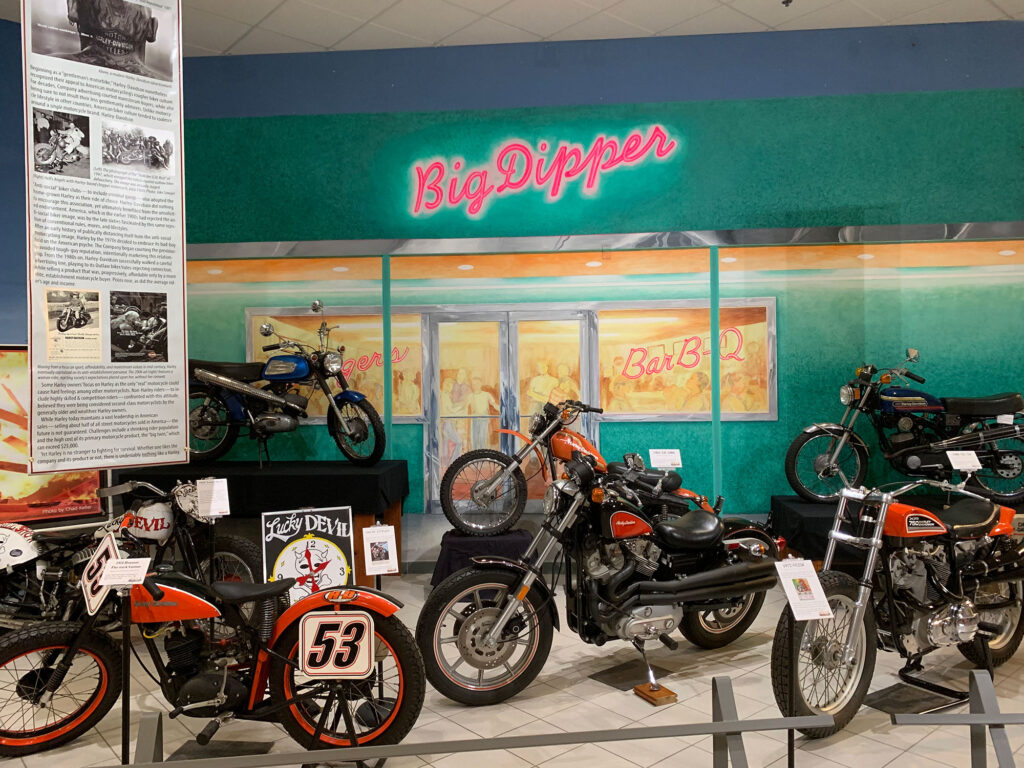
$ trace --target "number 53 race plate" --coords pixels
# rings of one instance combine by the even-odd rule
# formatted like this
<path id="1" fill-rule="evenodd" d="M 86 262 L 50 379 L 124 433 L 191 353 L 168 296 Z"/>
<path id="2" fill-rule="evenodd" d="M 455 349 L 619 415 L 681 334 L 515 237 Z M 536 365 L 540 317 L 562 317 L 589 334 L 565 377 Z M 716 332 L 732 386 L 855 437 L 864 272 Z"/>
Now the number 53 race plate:
<path id="1" fill-rule="evenodd" d="M 299 633 L 299 665 L 302 673 L 314 677 L 358 679 L 367 677 L 374 668 L 374 629 L 372 617 L 366 612 L 349 611 L 329 613 L 310 613 L 302 618 Z"/>

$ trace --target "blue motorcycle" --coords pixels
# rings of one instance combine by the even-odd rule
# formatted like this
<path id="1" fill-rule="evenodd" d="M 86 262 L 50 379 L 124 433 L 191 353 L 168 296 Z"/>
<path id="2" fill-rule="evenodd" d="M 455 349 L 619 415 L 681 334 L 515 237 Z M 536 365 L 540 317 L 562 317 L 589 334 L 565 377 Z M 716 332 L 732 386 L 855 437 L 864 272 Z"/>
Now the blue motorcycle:
<path id="1" fill-rule="evenodd" d="M 363 466 L 374 465 L 381 457 L 385 447 L 385 433 L 379 414 L 363 394 L 349 388 L 343 372 L 343 346 L 330 350 L 330 333 L 339 326 L 329 327 L 323 319 L 318 332 L 320 346 L 314 347 L 277 335 L 271 323 L 264 323 L 259 330 L 264 337 L 277 336 L 279 342 L 263 346 L 263 352 L 285 350 L 290 353 L 272 356 L 266 363 L 234 363 L 190 360 L 189 413 L 190 460 L 194 462 L 212 461 L 227 453 L 244 427 L 259 442 L 261 459 L 266 450 L 266 442 L 273 434 L 294 431 L 307 414 L 309 398 L 300 393 L 300 388 L 311 387 L 310 396 L 319 390 L 328 400 L 327 426 L 339 449 L 350 462 Z M 312 312 L 323 314 L 323 305 L 319 300 L 311 304 Z M 338 393 L 332 392 L 330 379 L 337 383 Z"/>
<path id="2" fill-rule="evenodd" d="M 856 377 L 840 388 L 839 400 L 847 408 L 839 423 L 817 423 L 806 428 L 791 444 L 785 459 L 786 476 L 793 490 L 811 502 L 837 502 L 844 487 L 861 487 L 866 477 L 869 452 L 866 442 L 854 430 L 855 422 L 862 413 L 871 421 L 884 457 L 896 471 L 908 476 L 950 481 L 958 471 L 976 493 L 1000 504 L 1014 504 L 1024 499 L 1024 407 L 1022 395 L 1014 392 L 976 398 L 938 398 L 909 386 L 909 380 L 923 385 L 926 379 L 908 370 L 905 364 L 920 362 L 919 351 L 910 347 L 904 366 L 880 370 L 871 364 L 857 368 Z M 973 469 L 953 467 L 950 451 L 973 452 L 977 461 Z"/>

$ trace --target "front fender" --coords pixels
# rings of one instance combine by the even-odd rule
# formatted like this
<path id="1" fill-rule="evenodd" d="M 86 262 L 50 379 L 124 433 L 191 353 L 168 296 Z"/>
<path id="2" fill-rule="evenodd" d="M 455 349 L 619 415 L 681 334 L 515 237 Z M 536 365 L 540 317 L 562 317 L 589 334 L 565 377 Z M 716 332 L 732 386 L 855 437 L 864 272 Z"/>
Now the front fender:
<path id="1" fill-rule="evenodd" d="M 351 608 L 359 608 L 386 617 L 392 616 L 402 607 L 402 603 L 382 592 L 364 587 L 349 586 L 336 589 L 324 590 L 312 594 L 291 605 L 276 621 L 267 647 L 273 649 L 284 632 L 307 613 L 320 610 L 342 611 Z M 258 655 L 253 686 L 250 692 L 249 709 L 254 708 L 263 698 L 266 692 L 270 661 L 270 654 L 262 649 Z"/>
<path id="2" fill-rule="evenodd" d="M 340 406 L 346 403 L 357 403 L 366 399 L 365 395 L 357 391 L 351 389 L 347 389 L 340 392 L 334 396 L 334 401 Z"/>
<path id="3" fill-rule="evenodd" d="M 499 556 L 478 556 L 470 559 L 474 564 L 523 574 L 528 573 L 529 569 L 519 561 Z M 538 576 L 533 584 L 542 594 L 545 603 L 549 608 L 554 628 L 560 631 L 560 626 L 557 608 L 554 601 L 552 591 L 542 576 Z"/>
<path id="4" fill-rule="evenodd" d="M 835 423 L 815 423 L 805 428 L 802 433 L 809 434 L 814 433 L 831 434 L 838 437 L 848 431 L 840 425 Z M 849 439 L 859 445 L 864 450 L 866 454 L 870 455 L 870 450 L 864 440 L 855 432 L 849 431 Z"/>

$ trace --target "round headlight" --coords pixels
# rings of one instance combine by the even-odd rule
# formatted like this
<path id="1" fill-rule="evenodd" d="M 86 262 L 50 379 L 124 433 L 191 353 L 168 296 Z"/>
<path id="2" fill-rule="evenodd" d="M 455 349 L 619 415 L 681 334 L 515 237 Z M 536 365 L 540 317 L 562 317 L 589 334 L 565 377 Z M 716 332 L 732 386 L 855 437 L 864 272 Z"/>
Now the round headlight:
<path id="1" fill-rule="evenodd" d="M 842 405 L 847 406 L 851 405 L 854 400 L 854 389 L 849 385 L 843 385 L 840 389 L 839 398 Z"/>
<path id="2" fill-rule="evenodd" d="M 550 515 L 556 510 L 559 493 L 559 490 L 553 485 L 549 485 L 545 492 L 543 504 L 543 511 L 545 515 Z"/>
<path id="3" fill-rule="evenodd" d="M 335 375 L 341 372 L 343 363 L 341 355 L 335 352 L 328 352 L 323 355 L 322 360 L 323 368 L 326 373 L 330 375 Z"/>

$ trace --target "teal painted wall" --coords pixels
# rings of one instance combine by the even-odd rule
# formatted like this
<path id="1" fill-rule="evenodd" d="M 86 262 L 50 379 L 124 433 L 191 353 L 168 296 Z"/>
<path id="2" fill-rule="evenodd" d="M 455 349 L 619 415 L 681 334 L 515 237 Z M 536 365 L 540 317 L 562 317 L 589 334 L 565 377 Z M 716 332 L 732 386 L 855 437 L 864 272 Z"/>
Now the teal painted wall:
<path id="1" fill-rule="evenodd" d="M 1024 121 L 1024 92 L 1013 90 L 837 96 L 790 99 L 692 102 L 432 113 L 332 115 L 186 120 L 188 235 L 190 242 L 218 242 L 418 237 L 460 237 L 839 225 L 1018 220 L 1024 207 L 1024 158 L 1019 131 Z M 602 178 L 599 196 L 582 201 L 577 178 L 559 205 L 549 204 L 539 190 L 496 200 L 478 220 L 454 210 L 414 219 L 409 213 L 413 162 L 437 156 L 462 157 L 467 168 L 486 163 L 499 143 L 515 138 L 530 142 L 576 142 L 587 147 L 598 133 L 618 135 L 654 123 L 662 123 L 681 146 L 670 159 L 617 169 Z"/>

